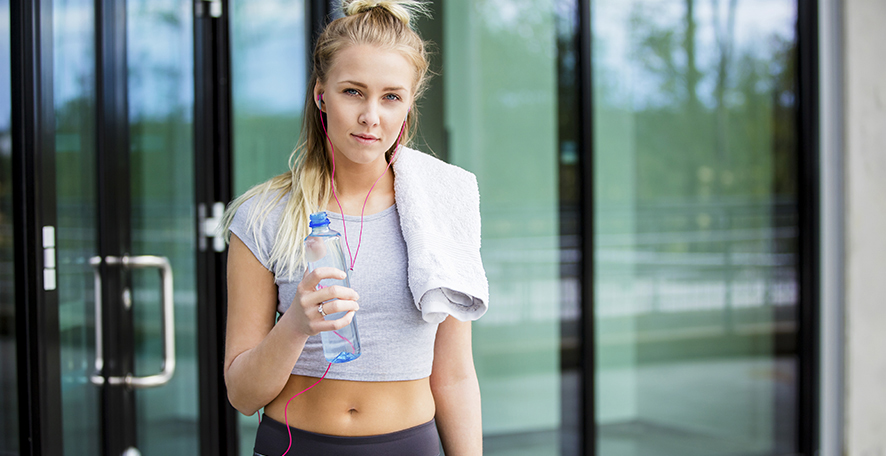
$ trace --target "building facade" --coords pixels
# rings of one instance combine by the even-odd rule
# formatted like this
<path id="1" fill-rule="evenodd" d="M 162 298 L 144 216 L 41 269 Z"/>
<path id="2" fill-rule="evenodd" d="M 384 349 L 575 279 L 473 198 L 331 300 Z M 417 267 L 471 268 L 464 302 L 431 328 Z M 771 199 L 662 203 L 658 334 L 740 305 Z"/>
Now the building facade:
<path id="1" fill-rule="evenodd" d="M 430 2 L 433 18 L 421 18 L 415 27 L 434 44 L 432 85 L 419 105 L 421 127 L 417 147 L 476 174 L 480 185 L 484 260 L 491 293 L 489 313 L 473 325 L 474 356 L 483 393 L 484 454 L 638 456 L 790 455 L 886 455 L 886 357 L 874 348 L 886 343 L 884 260 L 886 248 L 886 62 L 882 49 L 886 4 L 879 0 L 449 0 Z M 227 402 L 222 379 L 225 245 L 214 229 L 224 204 L 251 186 L 287 170 L 287 158 L 299 139 L 312 39 L 336 10 L 324 0 L 0 1 L 0 370 L 0 455 L 160 454 L 249 455 L 258 418 L 238 415 Z"/>

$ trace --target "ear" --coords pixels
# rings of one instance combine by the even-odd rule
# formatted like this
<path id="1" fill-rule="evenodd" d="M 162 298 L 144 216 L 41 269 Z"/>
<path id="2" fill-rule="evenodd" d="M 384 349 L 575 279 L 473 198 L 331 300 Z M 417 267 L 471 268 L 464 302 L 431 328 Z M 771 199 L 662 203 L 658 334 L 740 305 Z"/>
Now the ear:
<path id="1" fill-rule="evenodd" d="M 313 99 L 319 110 L 322 112 L 324 111 L 323 106 L 323 102 L 322 98 L 323 90 L 322 86 L 319 81 L 315 85 L 313 91 Z"/>

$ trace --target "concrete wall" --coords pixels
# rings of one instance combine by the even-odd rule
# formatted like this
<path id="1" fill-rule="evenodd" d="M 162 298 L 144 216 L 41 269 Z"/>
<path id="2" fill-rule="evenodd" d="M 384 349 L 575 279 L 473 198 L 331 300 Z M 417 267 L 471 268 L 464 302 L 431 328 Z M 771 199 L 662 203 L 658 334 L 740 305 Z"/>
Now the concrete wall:
<path id="1" fill-rule="evenodd" d="M 843 0 L 844 13 L 845 151 L 844 159 L 845 223 L 845 329 L 846 341 L 845 364 L 845 454 L 849 456 L 886 456 L 886 26 L 886 0 Z"/>

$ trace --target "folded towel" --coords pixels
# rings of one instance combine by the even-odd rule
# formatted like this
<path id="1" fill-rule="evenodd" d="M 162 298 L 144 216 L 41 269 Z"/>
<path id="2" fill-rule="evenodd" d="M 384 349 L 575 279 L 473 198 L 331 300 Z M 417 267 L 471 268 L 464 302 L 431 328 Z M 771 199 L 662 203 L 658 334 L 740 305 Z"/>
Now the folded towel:
<path id="1" fill-rule="evenodd" d="M 422 313 L 423 319 L 431 323 L 441 323 L 449 314 L 462 321 L 476 320 L 484 314 L 488 307 L 488 285 L 480 254 L 480 227 L 479 192 L 476 177 L 471 173 L 416 150 L 400 147 L 393 163 L 395 178 L 394 186 L 402 233 L 407 246 L 408 282 L 417 307 Z"/>

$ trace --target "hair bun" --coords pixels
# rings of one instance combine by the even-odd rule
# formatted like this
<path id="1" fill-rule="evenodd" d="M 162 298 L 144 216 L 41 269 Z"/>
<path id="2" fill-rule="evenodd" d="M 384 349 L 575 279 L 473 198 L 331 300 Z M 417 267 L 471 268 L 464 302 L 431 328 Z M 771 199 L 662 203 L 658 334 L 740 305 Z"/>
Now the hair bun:
<path id="1" fill-rule="evenodd" d="M 350 16 L 359 14 L 370 11 L 376 8 L 381 8 L 405 24 L 410 25 L 412 18 L 415 14 L 429 16 L 429 11 L 426 3 L 422 1 L 408 0 L 346 0 L 342 2 L 342 10 L 346 16 Z"/>

